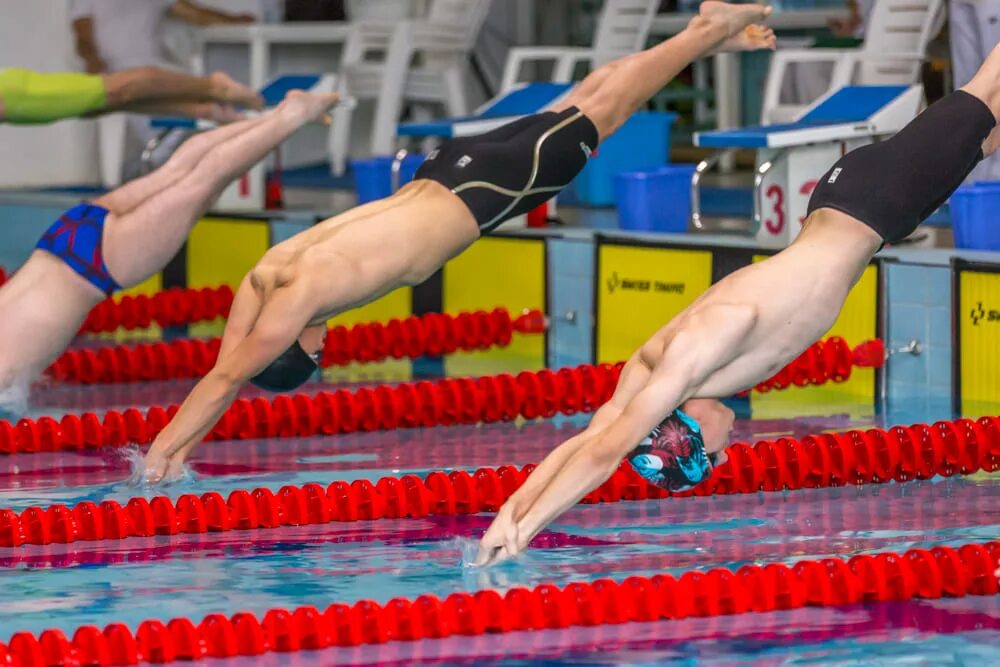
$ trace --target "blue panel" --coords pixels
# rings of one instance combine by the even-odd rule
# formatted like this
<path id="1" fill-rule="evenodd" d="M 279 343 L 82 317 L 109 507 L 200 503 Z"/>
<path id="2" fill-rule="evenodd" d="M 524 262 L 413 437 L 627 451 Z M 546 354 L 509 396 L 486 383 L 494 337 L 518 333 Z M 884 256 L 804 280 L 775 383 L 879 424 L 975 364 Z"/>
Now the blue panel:
<path id="1" fill-rule="evenodd" d="M 893 306 L 904 304 L 913 305 L 923 305 L 926 301 L 926 295 L 928 284 L 926 277 L 928 268 L 919 266 L 898 264 L 892 266 L 889 272 L 889 293 Z"/>
<path id="2" fill-rule="evenodd" d="M 908 86 L 849 86 L 839 90 L 803 117 L 800 121 L 828 123 L 861 122 L 868 119 L 907 90 Z"/>
<path id="3" fill-rule="evenodd" d="M 512 90 L 496 98 L 477 115 L 443 119 L 424 122 L 403 123 L 398 126 L 397 134 L 401 136 L 424 137 L 452 137 L 455 125 L 460 123 L 488 119 L 510 117 L 513 121 L 516 117 L 539 112 L 570 89 L 576 84 L 532 83 Z"/>
<path id="4" fill-rule="evenodd" d="M 493 118 L 497 117 L 526 115 L 538 112 L 572 88 L 576 84 L 562 83 L 531 83 L 512 90 L 496 99 L 479 114 L 483 118 Z"/>
<path id="5" fill-rule="evenodd" d="M 945 267 L 921 267 L 920 269 L 924 274 L 927 287 L 926 303 L 937 306 L 944 306 L 950 309 L 952 295 L 951 288 L 951 272 L 949 268 Z"/>
<path id="6" fill-rule="evenodd" d="M 850 86 L 839 90 L 800 120 L 792 123 L 757 126 L 698 134 L 696 142 L 698 146 L 722 148 L 762 148 L 767 146 L 767 136 L 778 133 L 823 127 L 847 123 L 864 122 L 908 89 L 906 86 Z"/>
<path id="7" fill-rule="evenodd" d="M 696 145 L 704 147 L 731 148 L 762 148 L 767 146 L 767 138 L 772 135 L 803 130 L 840 125 L 844 121 L 809 121 L 803 120 L 792 123 L 766 125 L 703 133 L 697 135 Z"/>
<path id="8" fill-rule="evenodd" d="M 12 205 L 0 205 L 0 218 L 3 222 L 2 229 L 2 242 L 0 242 L 0 265 L 9 271 L 15 269 L 27 260 L 39 238 L 45 231 L 65 210 L 66 206 L 56 205 Z"/>
<path id="9" fill-rule="evenodd" d="M 950 390 L 952 383 L 952 356 L 950 347 L 942 347 L 930 346 L 924 351 L 928 358 L 928 380 L 929 386 L 939 389 L 946 389 Z"/>
<path id="10" fill-rule="evenodd" d="M 285 75 L 277 78 L 266 86 L 260 91 L 267 107 L 277 106 L 285 97 L 290 90 L 309 90 L 316 86 L 321 77 L 318 75 Z"/>
<path id="11" fill-rule="evenodd" d="M 588 240 L 551 239 L 548 243 L 549 287 L 550 314 L 552 318 L 548 338 L 550 367 L 555 368 L 575 365 L 592 361 L 592 330 L 593 288 L 593 261 L 594 245 Z M 575 311 L 577 317 L 574 322 L 568 322 L 564 317 L 568 311 Z"/>
<path id="12" fill-rule="evenodd" d="M 150 119 L 150 126 L 154 129 L 182 129 L 193 130 L 197 129 L 197 121 L 194 119 L 178 117 L 155 117 Z"/>
<path id="13" fill-rule="evenodd" d="M 927 336 L 926 343 L 932 346 L 942 346 L 950 348 L 953 343 L 952 332 L 952 323 L 950 306 L 946 307 L 936 307 L 928 309 Z"/>

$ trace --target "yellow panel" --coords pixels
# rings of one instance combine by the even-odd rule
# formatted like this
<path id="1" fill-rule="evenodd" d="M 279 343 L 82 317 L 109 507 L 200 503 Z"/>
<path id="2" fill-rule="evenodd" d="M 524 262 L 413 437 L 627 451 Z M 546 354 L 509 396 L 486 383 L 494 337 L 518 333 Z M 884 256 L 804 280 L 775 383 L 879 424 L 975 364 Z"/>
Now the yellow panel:
<path id="1" fill-rule="evenodd" d="M 843 383 L 830 383 L 820 386 L 799 388 L 794 387 L 781 391 L 764 394 L 752 393 L 751 401 L 754 418 L 788 417 L 813 414 L 828 414 L 832 411 L 850 413 L 854 416 L 870 415 L 874 402 L 874 369 L 853 369 L 851 378 Z M 835 323 L 823 337 L 840 336 L 851 346 L 877 337 L 878 269 L 873 265 L 867 268 L 859 281 L 851 291 Z M 756 256 L 754 262 L 765 258 Z"/>
<path id="2" fill-rule="evenodd" d="M 598 361 L 612 363 L 625 360 L 657 330 L 691 303 L 711 285 L 712 252 L 697 250 L 657 248 L 603 244 L 598 247 L 599 263 L 596 328 Z"/>
<path id="3" fill-rule="evenodd" d="M 995 413 L 997 401 L 1000 397 L 1000 298 L 1000 273 L 968 271 L 961 271 L 959 277 L 960 381 L 960 393 L 962 401 L 962 415 L 972 418 Z"/>
<path id="4" fill-rule="evenodd" d="M 396 290 L 370 303 L 340 314 L 328 321 L 329 326 L 351 326 L 358 323 L 379 322 L 384 323 L 392 319 L 403 319 L 412 315 L 412 288 L 405 287 Z M 386 382 L 410 380 L 413 376 L 411 359 L 397 360 L 393 359 L 375 364 L 352 364 L 346 367 L 334 367 L 324 370 L 324 379 L 330 382 Z"/>
<path id="5" fill-rule="evenodd" d="M 187 285 L 192 288 L 213 287 L 225 284 L 235 289 L 246 275 L 260 259 L 269 247 L 270 234 L 268 221 L 213 218 L 205 218 L 197 223 L 188 239 L 187 248 Z M 191 336 L 221 336 L 224 324 L 222 318 L 212 322 L 197 324 L 190 327 Z"/>
<path id="6" fill-rule="evenodd" d="M 270 236 L 269 225 L 266 220 L 245 220 L 214 218 L 205 218 L 197 223 L 189 237 L 187 245 L 187 285 L 192 288 L 213 287 L 225 284 L 236 287 L 268 249 Z"/>
<path id="7" fill-rule="evenodd" d="M 490 310 L 496 307 L 506 307 L 515 316 L 525 309 L 546 310 L 545 240 L 515 239 L 492 237 L 479 240 L 461 255 L 445 265 L 443 277 L 443 310 L 448 313 L 479 310 Z M 447 375 L 482 375 L 522 369 L 539 369 L 545 366 L 545 339 L 542 335 L 516 336 L 507 348 L 451 355 L 444 361 Z"/>

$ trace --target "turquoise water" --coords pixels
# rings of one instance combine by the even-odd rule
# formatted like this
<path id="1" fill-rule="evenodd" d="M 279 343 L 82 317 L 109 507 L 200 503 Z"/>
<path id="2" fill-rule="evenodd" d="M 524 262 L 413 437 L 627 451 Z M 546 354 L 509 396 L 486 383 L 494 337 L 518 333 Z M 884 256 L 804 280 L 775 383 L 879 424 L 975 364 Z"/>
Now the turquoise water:
<path id="1" fill-rule="evenodd" d="M 376 521 L 193 536 L 135 538 L 119 542 L 0 549 L 0 641 L 19 631 L 56 627 L 69 632 L 80 625 L 125 622 L 134 627 L 142 620 L 269 609 L 393 598 L 591 580 L 763 563 L 965 543 L 1000 537 L 1000 476 L 981 475 L 898 485 L 622 503 L 574 508 L 542 534 L 523 558 L 486 571 L 461 566 L 492 515 Z M 789 612 L 408 643 L 224 661 L 242 665 L 385 664 L 708 664 L 712 665 L 987 664 L 1000 661 L 1000 607 L 996 598 L 969 598 Z M 318 438 L 221 443 L 201 448 L 192 460 L 192 478 L 155 493 L 179 494 L 317 482 L 533 462 L 585 424 L 585 417 L 525 424 L 441 428 Z M 12 508 L 113 498 L 120 501 L 148 491 L 126 485 L 131 463 L 120 451 L 24 455 L 0 459 L 0 507 Z M 783 420 L 740 420 L 739 439 L 765 433 L 799 434 L 876 423 L 875 417 L 846 417 L 857 410 Z M 101 405 L 100 389 L 91 389 L 93 406 Z"/>

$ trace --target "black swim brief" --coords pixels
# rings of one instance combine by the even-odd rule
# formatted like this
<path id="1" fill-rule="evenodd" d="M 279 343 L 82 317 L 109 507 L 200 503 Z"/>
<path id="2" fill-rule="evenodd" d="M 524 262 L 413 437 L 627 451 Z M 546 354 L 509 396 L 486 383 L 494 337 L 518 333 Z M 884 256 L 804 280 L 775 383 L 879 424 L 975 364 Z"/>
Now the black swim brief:
<path id="1" fill-rule="evenodd" d="M 458 196 L 468 207 L 475 217 L 482 233 L 488 233 L 506 220 L 528 212 L 551 198 L 569 184 L 583 168 L 598 144 L 599 136 L 595 125 L 578 109 L 572 107 L 560 112 L 544 112 L 525 117 L 483 134 L 451 139 L 431 153 L 415 174 L 415 179 L 429 179 L 442 184 Z"/>
<path id="2" fill-rule="evenodd" d="M 820 208 L 831 208 L 847 214 L 872 228 L 888 243 L 897 242 L 912 233 L 921 222 L 936 211 L 962 183 L 983 158 L 982 145 L 996 124 L 992 111 L 984 102 L 960 89 L 933 104 L 889 140 L 856 149 L 843 157 L 820 179 L 810 199 L 808 213 Z"/>

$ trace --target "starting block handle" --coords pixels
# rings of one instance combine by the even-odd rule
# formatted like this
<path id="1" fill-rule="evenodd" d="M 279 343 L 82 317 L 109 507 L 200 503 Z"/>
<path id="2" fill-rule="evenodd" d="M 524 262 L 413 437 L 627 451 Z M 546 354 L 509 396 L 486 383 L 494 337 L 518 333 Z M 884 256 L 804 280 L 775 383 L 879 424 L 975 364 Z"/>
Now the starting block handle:
<path id="1" fill-rule="evenodd" d="M 736 149 L 727 149 L 716 153 L 701 161 L 697 165 L 691 179 L 691 221 L 695 228 L 700 230 L 704 228 L 701 212 L 701 198 L 700 185 L 702 177 L 708 170 L 717 165 L 725 158 L 734 153 Z"/>
<path id="2" fill-rule="evenodd" d="M 403 162 L 410 152 L 404 148 L 395 153 L 391 167 L 391 192 L 394 193 L 398 191 L 400 187 L 400 173 Z"/>
<path id="3" fill-rule="evenodd" d="M 777 153 L 769 160 L 762 162 L 755 171 L 753 187 L 753 211 L 752 222 L 754 235 L 759 230 L 762 223 L 763 213 L 762 192 L 764 179 L 766 175 L 774 166 L 777 162 L 785 157 L 788 149 L 783 149 Z"/>

